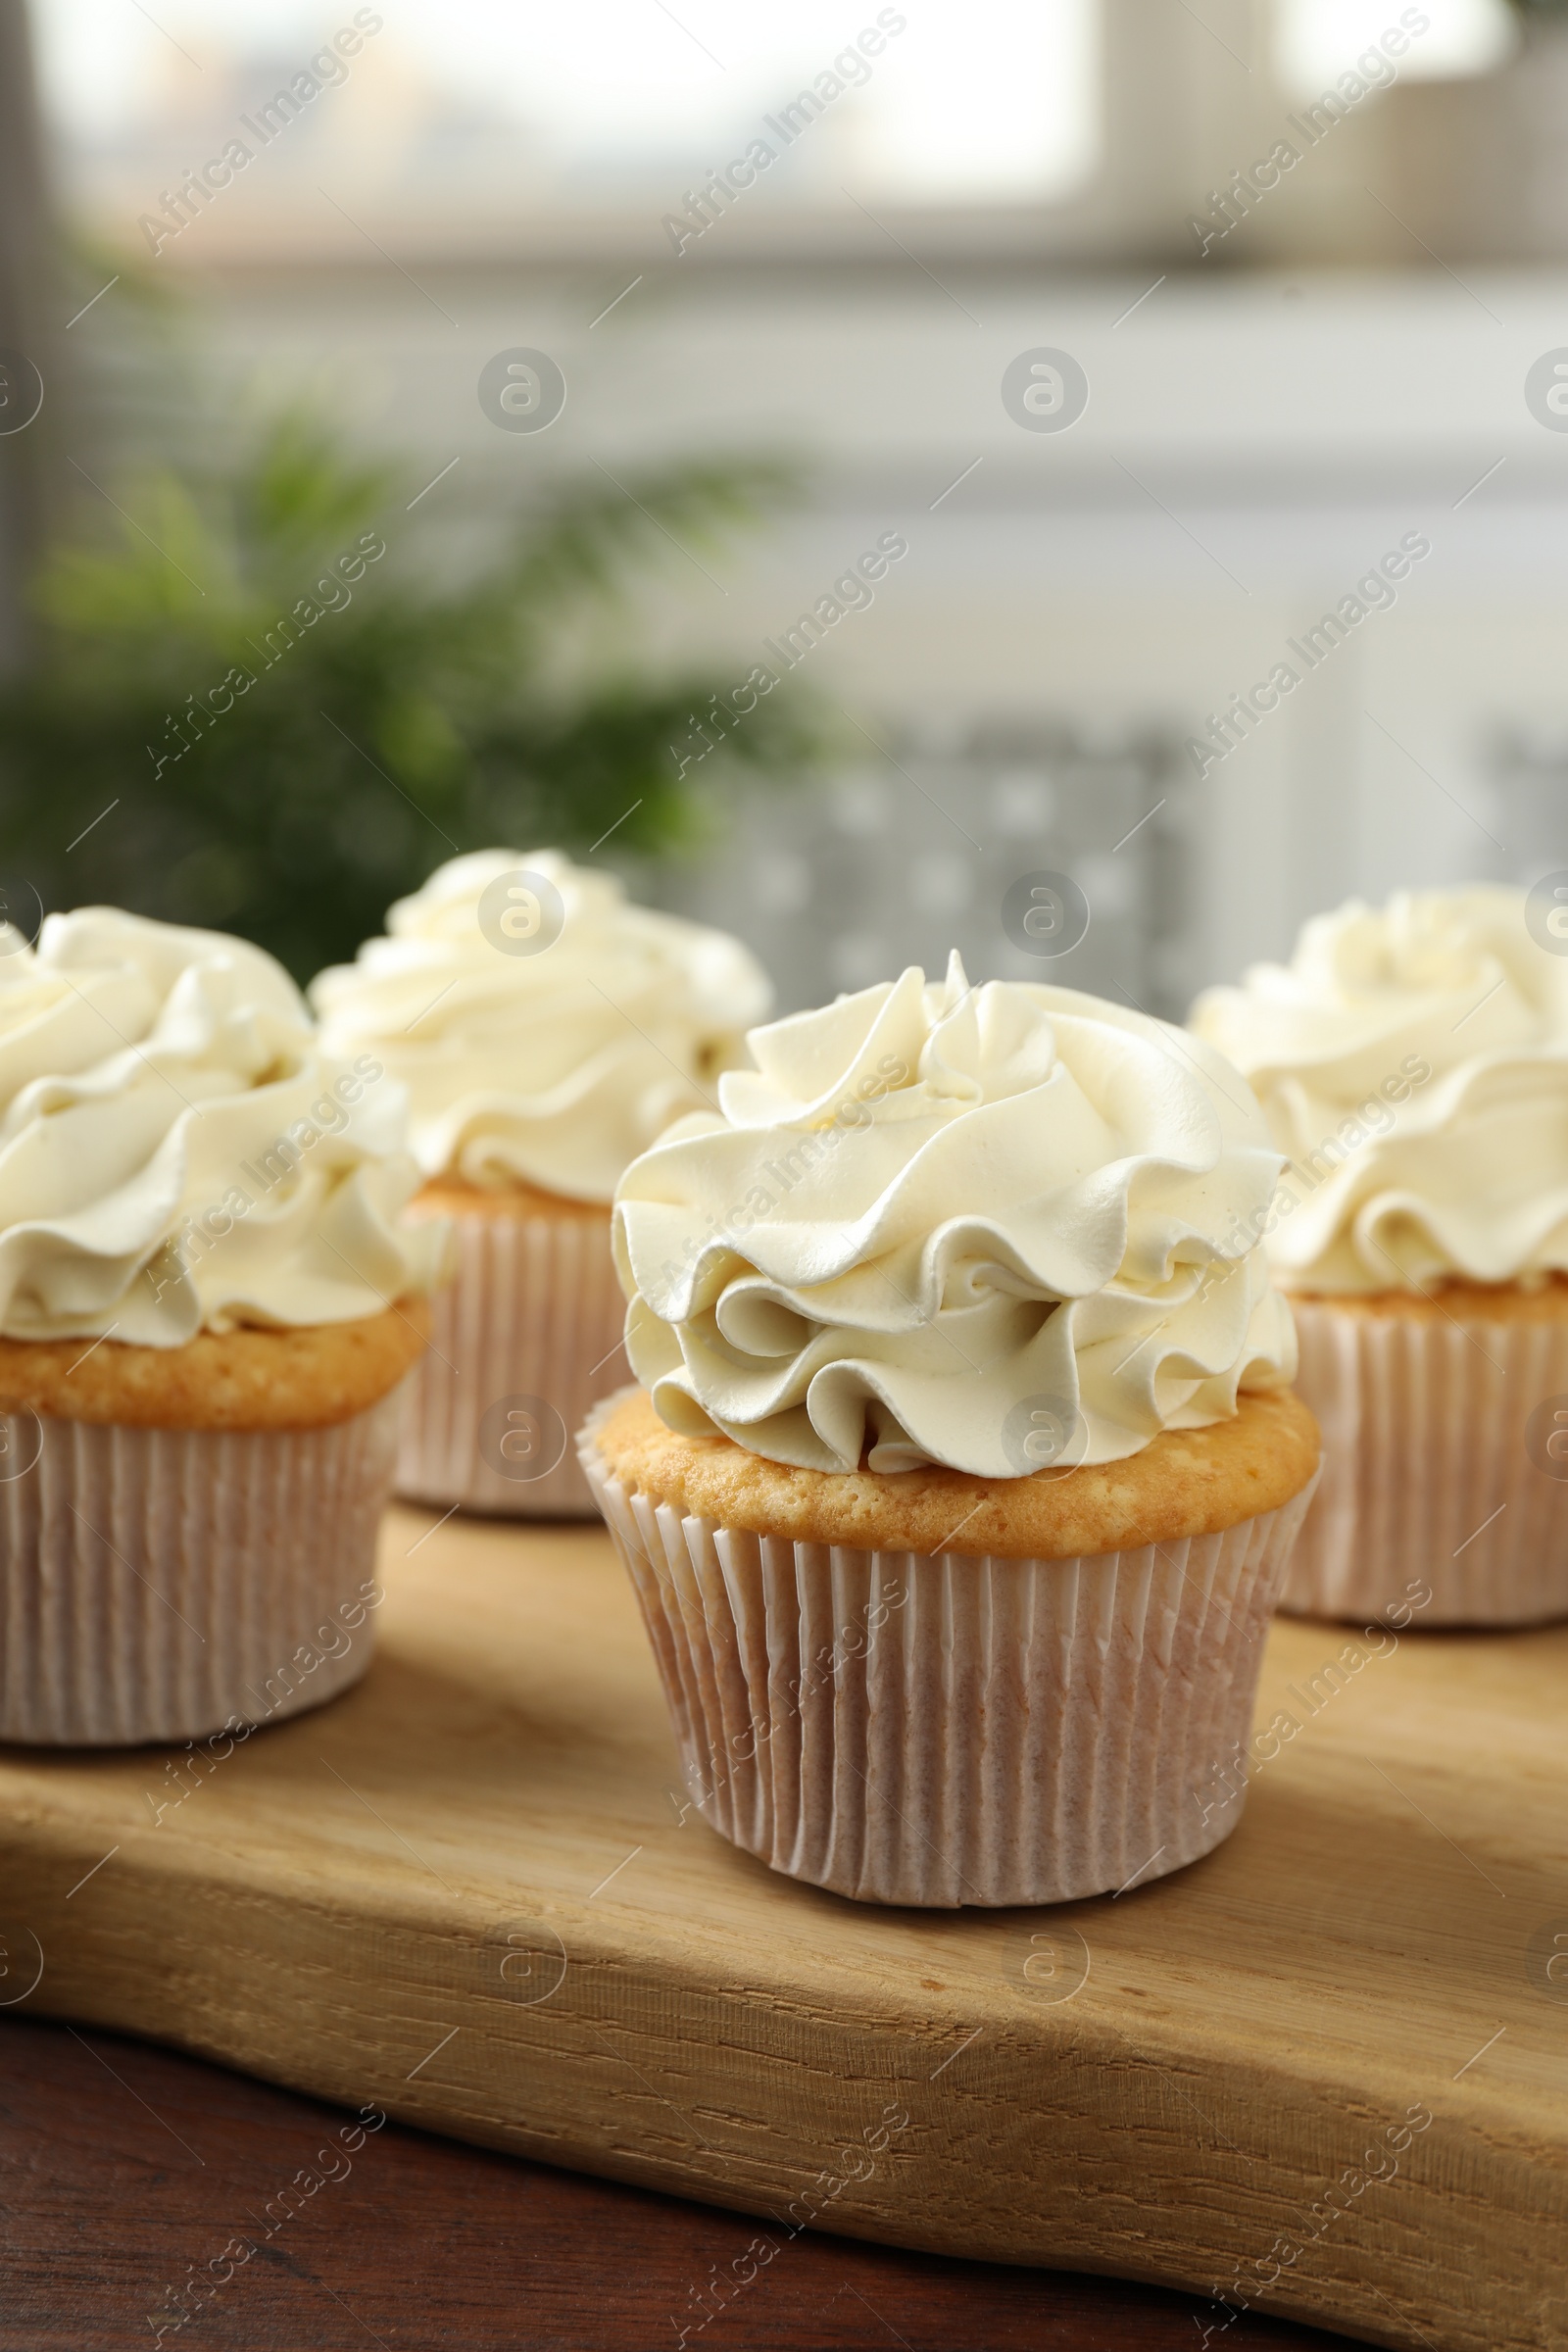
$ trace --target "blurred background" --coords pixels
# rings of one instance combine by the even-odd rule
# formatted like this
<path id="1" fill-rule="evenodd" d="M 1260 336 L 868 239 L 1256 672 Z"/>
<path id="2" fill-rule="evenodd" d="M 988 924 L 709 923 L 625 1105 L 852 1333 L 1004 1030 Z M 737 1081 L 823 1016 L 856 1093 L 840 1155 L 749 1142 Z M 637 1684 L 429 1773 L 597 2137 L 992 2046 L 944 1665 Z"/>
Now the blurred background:
<path id="1" fill-rule="evenodd" d="M 559 842 L 658 899 L 740 929 L 798 1005 L 962 948 L 972 975 L 1054 976 L 1178 1015 L 1198 987 L 1286 949 L 1302 917 L 1348 895 L 1475 877 L 1532 880 L 1568 854 L 1568 13 L 1471 0 L 909 0 L 909 6 L 623 0 L 552 13 L 489 0 L 0 0 L 0 883 L 16 920 L 96 897 L 252 933 L 305 975 L 378 927 L 383 906 L 459 847 Z M 1068 954 L 1043 961 L 1006 894 L 1041 871 L 1071 877 L 1090 918 Z"/>

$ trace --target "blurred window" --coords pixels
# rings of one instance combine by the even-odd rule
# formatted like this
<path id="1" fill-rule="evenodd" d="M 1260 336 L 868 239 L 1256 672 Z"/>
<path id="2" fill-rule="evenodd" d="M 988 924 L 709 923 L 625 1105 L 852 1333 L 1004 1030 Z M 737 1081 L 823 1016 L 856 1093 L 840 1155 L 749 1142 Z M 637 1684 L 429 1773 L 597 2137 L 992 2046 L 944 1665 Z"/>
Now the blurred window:
<path id="1" fill-rule="evenodd" d="M 791 220 L 867 224 L 858 210 L 1044 208 L 1080 189 L 1099 160 L 1098 0 L 912 0 L 907 9 L 871 0 L 797 0 L 789 10 L 760 10 L 749 0 L 605 0 L 580 9 L 518 8 L 514 0 L 400 0 L 380 11 L 346 0 L 162 0 L 149 12 L 122 0 L 38 0 L 34 23 L 67 196 L 96 231 L 126 232 L 233 138 L 252 150 L 204 223 L 203 246 L 293 247 L 341 232 L 318 189 L 373 230 L 389 223 L 421 246 L 536 244 L 595 223 L 628 246 L 674 242 L 665 220 L 703 217 L 685 201 L 710 186 L 709 211 L 737 214 L 787 245 Z"/>
<path id="2" fill-rule="evenodd" d="M 1399 23 L 1399 10 L 1388 0 L 1278 0 L 1276 66 L 1282 82 L 1298 97 L 1308 97 L 1332 85 L 1359 52 L 1376 42 L 1387 24 Z M 1400 77 L 1406 80 L 1462 77 L 1487 73 L 1510 57 L 1517 42 L 1516 23 L 1505 0 L 1421 0 L 1420 13 L 1430 20 L 1429 25 L 1410 45 L 1399 66 Z"/>

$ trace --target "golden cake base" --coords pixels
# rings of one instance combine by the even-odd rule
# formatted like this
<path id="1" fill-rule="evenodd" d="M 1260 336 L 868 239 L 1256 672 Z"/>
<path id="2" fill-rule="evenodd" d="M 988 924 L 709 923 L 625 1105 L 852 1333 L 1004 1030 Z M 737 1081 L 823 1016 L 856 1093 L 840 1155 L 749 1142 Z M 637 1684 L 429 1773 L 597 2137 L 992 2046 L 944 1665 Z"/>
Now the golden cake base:
<path id="1" fill-rule="evenodd" d="M 397 1387 L 424 1351 L 430 1325 L 429 1301 L 410 1296 L 374 1316 L 334 1324 L 295 1327 L 239 1327 L 225 1333 L 200 1332 L 183 1345 L 165 1348 L 102 1339 L 24 1341 L 0 1337 L 0 1411 L 99 1425 L 178 1430 L 284 1430 L 331 1427 L 367 1410 Z"/>
<path id="2" fill-rule="evenodd" d="M 1062 1467 L 1027 1477 L 986 1479 L 937 1465 L 899 1474 L 837 1474 L 791 1467 L 757 1454 L 723 1436 L 683 1437 L 661 1421 L 647 1390 L 629 1389 L 594 1428 L 605 1469 L 655 1503 L 730 1528 L 806 1544 L 942 1553 L 959 1530 L 961 1554 L 1053 1559 L 1092 1556 L 1222 1532 L 1285 1505 L 1308 1484 L 1318 1465 L 1321 1445 L 1312 1415 L 1290 1389 L 1241 1395 L 1234 1417 L 1203 1429 L 1162 1431 L 1139 1453 L 1109 1464 Z"/>

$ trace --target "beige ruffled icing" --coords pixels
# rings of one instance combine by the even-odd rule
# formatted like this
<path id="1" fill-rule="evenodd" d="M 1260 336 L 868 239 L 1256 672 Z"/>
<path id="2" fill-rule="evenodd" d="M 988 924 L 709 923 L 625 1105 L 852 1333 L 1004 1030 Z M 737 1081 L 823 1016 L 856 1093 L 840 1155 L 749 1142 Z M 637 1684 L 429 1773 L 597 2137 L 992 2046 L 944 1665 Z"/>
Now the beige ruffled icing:
<path id="1" fill-rule="evenodd" d="M 104 907 L 46 918 L 35 951 L 7 931 L 0 956 L 0 1334 L 24 1339 L 99 1336 L 162 1347 L 236 1323 L 309 1325 L 364 1318 L 434 1277 L 443 1236 L 400 1230 L 400 1214 L 418 1178 L 402 1148 L 402 1093 L 369 1057 L 353 1066 L 324 1057 L 300 992 L 270 956 L 235 937 L 167 925 Z"/>
<path id="2" fill-rule="evenodd" d="M 971 989 L 956 956 L 944 983 L 928 986 L 920 970 L 751 1034 L 756 1068 L 720 1079 L 720 1112 L 692 1115 L 628 1169 L 617 1194 L 614 1230 L 633 1367 L 667 1424 L 690 1435 L 721 1431 L 762 1456 L 821 1471 L 869 1467 L 893 1472 L 932 1461 L 984 1476 L 1021 1476 L 1054 1460 L 1106 1462 L 1138 1452 L 1162 1429 L 1201 1427 L 1234 1413 L 1237 1389 L 1288 1383 L 1295 1365 L 1294 1330 L 1258 1247 L 1233 1238 L 1266 1213 L 1280 1164 L 1254 1102 L 1218 1055 L 1158 1021 L 1067 989 L 1004 982 Z"/>
<path id="3" fill-rule="evenodd" d="M 323 971 L 312 989 L 329 1045 L 346 1054 L 370 1050 L 410 1091 L 413 1149 L 427 1175 L 453 1171 L 483 1186 L 519 1180 L 573 1199 L 609 1202 L 624 1167 L 676 1118 L 711 1100 L 716 1073 L 739 1058 L 742 1033 L 771 1005 L 770 984 L 748 951 L 730 936 L 628 902 L 616 878 L 573 866 L 558 853 L 494 851 L 458 858 L 437 870 L 418 893 L 389 909 L 388 936 L 366 943 L 355 964 Z M 541 877 L 557 895 L 564 921 L 558 936 L 537 954 L 508 954 L 481 928 L 480 906 L 488 887 L 520 868 Z"/>
<path id="4" fill-rule="evenodd" d="M 1568 956 L 1551 954 L 1530 935 L 1523 891 L 1484 886 L 1396 895 L 1383 909 L 1354 903 L 1306 924 L 1290 966 L 1254 966 L 1239 988 L 1211 989 L 1196 1003 L 1191 1027 L 1231 1058 L 1251 1081 L 1288 1166 L 1264 1238 L 1278 1276 L 1287 1286 L 1337 1295 L 1421 1288 L 1454 1275 L 1489 1284 L 1528 1280 L 1568 1267 Z"/>

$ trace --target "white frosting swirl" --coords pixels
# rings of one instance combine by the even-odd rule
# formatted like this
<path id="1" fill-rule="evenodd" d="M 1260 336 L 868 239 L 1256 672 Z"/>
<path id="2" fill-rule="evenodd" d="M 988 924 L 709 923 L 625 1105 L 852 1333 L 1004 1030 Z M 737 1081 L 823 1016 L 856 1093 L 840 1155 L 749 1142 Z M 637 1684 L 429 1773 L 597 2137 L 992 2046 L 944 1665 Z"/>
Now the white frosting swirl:
<path id="1" fill-rule="evenodd" d="M 1105 1463 L 1141 1451 L 1162 1429 L 1202 1427 L 1234 1414 L 1237 1389 L 1281 1386 L 1295 1373 L 1294 1328 L 1258 1247 L 1235 1244 L 1237 1226 L 1266 1211 L 1280 1166 L 1253 1100 L 1217 1054 L 1158 1021 L 1066 988 L 995 982 L 971 990 L 955 955 L 945 984 L 928 986 L 920 970 L 752 1033 L 756 1069 L 720 1079 L 722 1115 L 693 1115 L 628 1169 L 618 1192 L 613 1230 L 632 1365 L 666 1423 L 687 1435 L 721 1431 L 761 1456 L 824 1471 L 854 1470 L 900 1471 L 933 1461 L 987 1477 L 1018 1477 L 1050 1461 Z"/>
<path id="2" fill-rule="evenodd" d="M 712 1098 L 712 1079 L 739 1058 L 743 1033 L 771 1006 L 770 983 L 748 951 L 729 935 L 628 903 L 618 879 L 573 866 L 556 852 L 491 851 L 458 858 L 436 870 L 418 893 L 389 909 L 388 936 L 365 943 L 355 964 L 324 971 L 311 987 L 329 1044 L 347 1054 L 370 1049 L 410 1090 L 413 1149 L 427 1175 L 451 1170 L 480 1185 L 502 1186 L 516 1178 L 571 1199 L 609 1202 L 624 1167 L 675 1119 Z M 558 937 L 536 954 L 507 954 L 480 927 L 480 903 L 490 885 L 520 869 L 542 875 L 558 894 L 564 919 Z"/>
<path id="3" fill-rule="evenodd" d="M 233 1324 L 316 1325 L 371 1315 L 435 1275 L 443 1237 L 398 1227 L 418 1173 L 402 1152 L 403 1101 L 372 1063 L 355 1071 L 321 1056 L 305 1003 L 283 969 L 261 950 L 230 936 L 167 925 L 106 907 L 48 915 L 34 952 L 11 930 L 1 935 L 0 1032 L 0 1334 L 21 1339 L 101 1336 L 166 1348 Z"/>
<path id="4" fill-rule="evenodd" d="M 1254 966 L 1240 987 L 1208 990 L 1193 1007 L 1192 1028 L 1233 1059 L 1252 1083 L 1288 1165 L 1265 1243 L 1286 1286 L 1335 1295 L 1422 1288 L 1454 1276 L 1487 1283 L 1528 1281 L 1568 1266 L 1568 960 L 1538 946 L 1526 926 L 1524 892 L 1495 886 L 1397 894 L 1380 910 L 1355 902 L 1305 924 L 1290 966 Z"/>

